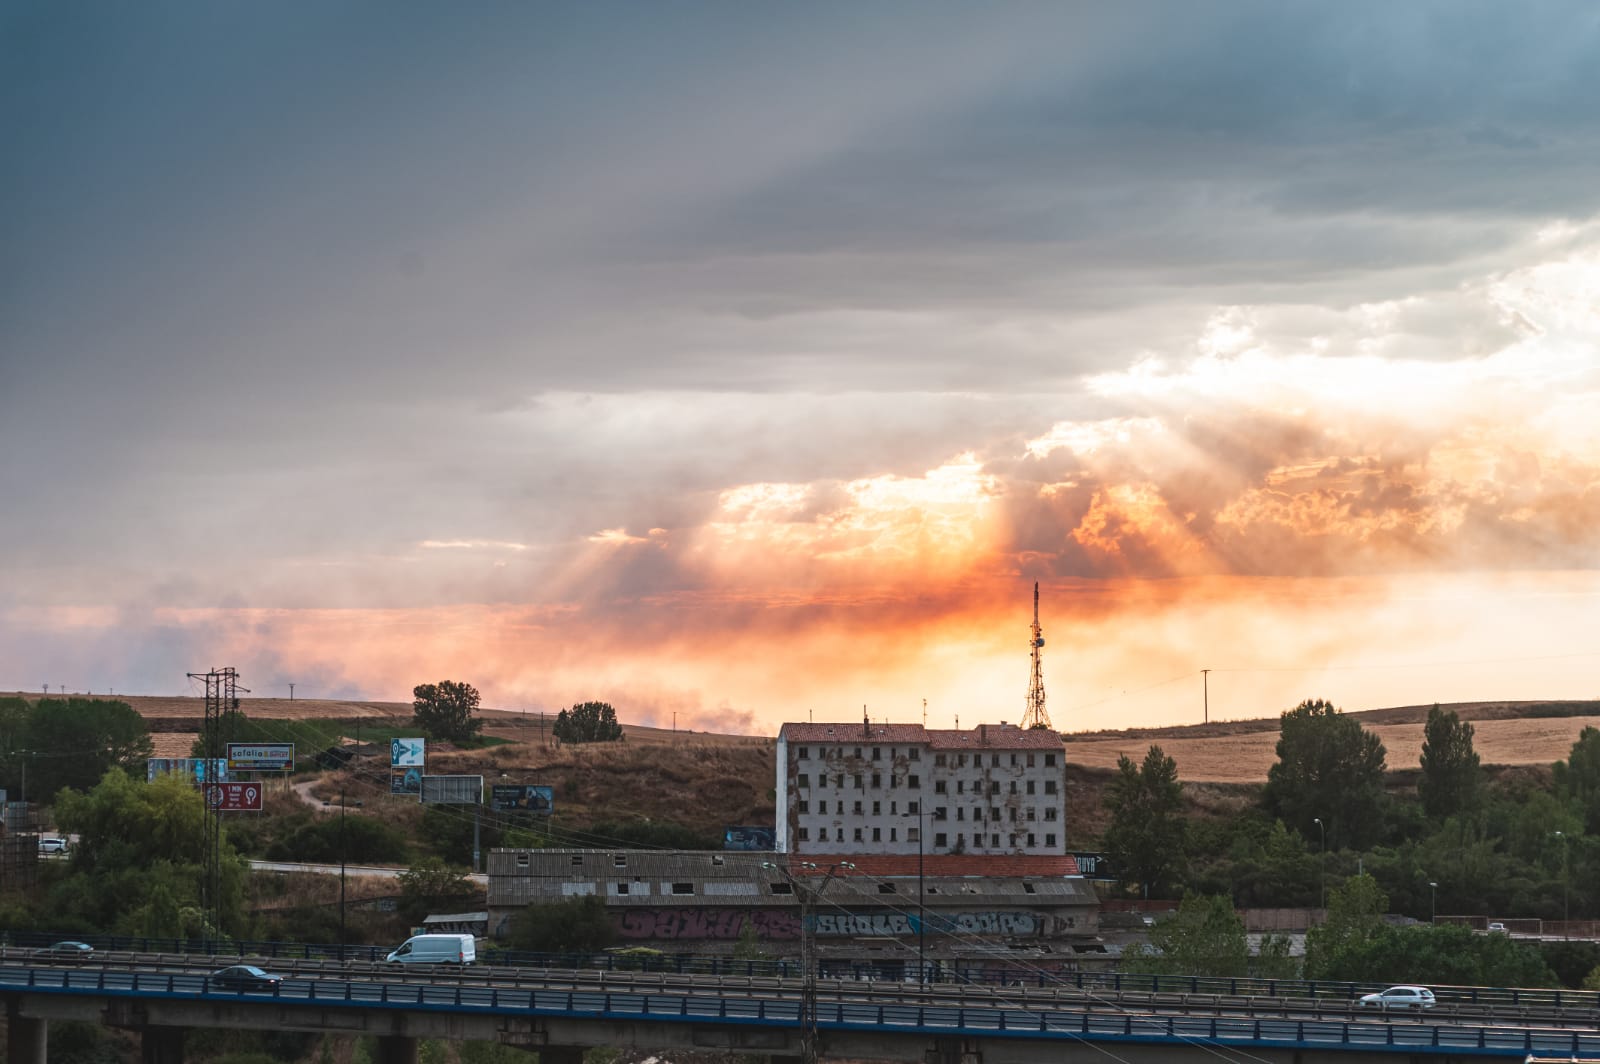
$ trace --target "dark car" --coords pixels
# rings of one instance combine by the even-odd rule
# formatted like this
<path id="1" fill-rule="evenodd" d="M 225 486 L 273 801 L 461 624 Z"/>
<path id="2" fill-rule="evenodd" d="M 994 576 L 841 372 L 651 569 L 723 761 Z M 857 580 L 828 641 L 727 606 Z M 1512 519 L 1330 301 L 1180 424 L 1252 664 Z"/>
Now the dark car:
<path id="1" fill-rule="evenodd" d="M 75 954 L 88 953 L 93 951 L 92 945 L 78 940 L 63 940 L 51 944 L 48 948 L 49 952 Z"/>
<path id="2" fill-rule="evenodd" d="M 210 976 L 211 987 L 218 989 L 240 991 L 274 991 L 281 985 L 282 979 L 280 975 L 268 972 L 254 965 L 235 965 L 220 969 Z"/>

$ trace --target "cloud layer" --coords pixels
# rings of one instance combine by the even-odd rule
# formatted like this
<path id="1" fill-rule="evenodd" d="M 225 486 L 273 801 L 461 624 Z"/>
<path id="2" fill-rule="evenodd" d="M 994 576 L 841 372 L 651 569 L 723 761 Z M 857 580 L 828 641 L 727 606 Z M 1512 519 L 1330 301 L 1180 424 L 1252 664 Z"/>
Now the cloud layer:
<path id="1" fill-rule="evenodd" d="M 210 13 L 179 5 L 72 11 L 41 2 L 0 15 L 0 119 L 20 148 L 0 188 L 0 466 L 11 516 L 0 533 L 0 686 L 172 691 L 192 669 L 233 662 L 255 683 L 392 699 L 445 675 L 476 681 L 492 702 L 554 706 L 607 696 L 632 717 L 761 729 L 804 713 L 962 714 L 970 721 L 1020 715 L 1031 582 L 1044 583 L 1053 705 L 1083 726 L 1188 715 L 1188 680 L 1210 667 L 1233 715 L 1270 713 L 1311 695 L 1370 705 L 1445 698 L 1592 696 L 1575 632 L 1600 617 L 1592 574 L 1600 563 L 1600 355 L 1596 16 L 1571 6 L 1353 4 L 1324 10 L 1018 7 L 1001 16 L 939 5 L 785 14 L 601 4 L 573 11 L 293 6 Z"/>

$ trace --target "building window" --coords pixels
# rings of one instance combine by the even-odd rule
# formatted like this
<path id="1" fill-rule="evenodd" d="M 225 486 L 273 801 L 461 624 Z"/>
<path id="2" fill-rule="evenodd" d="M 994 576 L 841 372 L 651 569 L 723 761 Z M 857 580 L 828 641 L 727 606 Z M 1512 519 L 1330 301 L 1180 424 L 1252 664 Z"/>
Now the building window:
<path id="1" fill-rule="evenodd" d="M 1026 809 L 1026 818 L 1029 822 L 1036 820 L 1036 809 L 1031 806 Z"/>
<path id="2" fill-rule="evenodd" d="M 853 750 L 853 757 L 858 760 L 862 757 L 862 747 L 854 747 Z"/>
<path id="3" fill-rule="evenodd" d="M 1000 755 L 994 752 L 991 756 L 991 767 L 999 767 L 1000 763 Z"/>
<path id="4" fill-rule="evenodd" d="M 1026 756 L 1026 767 L 1034 767 L 1035 763 L 1036 755 L 1030 752 Z"/>
<path id="5" fill-rule="evenodd" d="M 1017 844 L 1017 835 L 1013 833 L 1008 835 L 1008 847 L 1014 848 Z"/>
<path id="6" fill-rule="evenodd" d="M 871 779 L 871 786 L 875 789 L 881 789 L 881 775 L 878 773 L 873 773 Z"/>
<path id="7" fill-rule="evenodd" d="M 1044 783 L 1044 793 L 1048 795 L 1052 795 L 1057 793 L 1057 782 L 1054 780 L 1046 780 Z"/>
<path id="8" fill-rule="evenodd" d="M 628 882 L 619 882 L 615 884 L 615 894 L 619 896 L 623 896 L 628 894 L 630 885 Z"/>
<path id="9" fill-rule="evenodd" d="M 890 827 L 890 841 L 894 842 L 898 841 L 897 836 L 897 827 Z M 876 828 L 875 830 L 875 842 L 876 840 Z"/>
<path id="10" fill-rule="evenodd" d="M 826 800 L 819 800 L 817 804 L 818 806 L 818 811 L 819 815 L 825 815 L 828 811 L 828 804 Z"/>
<path id="11" fill-rule="evenodd" d="M 1036 846 L 1036 836 L 1032 833 L 1028 833 L 1027 838 L 1027 846 L 1031 848 Z"/>
<path id="12" fill-rule="evenodd" d="M 797 809 L 798 813 L 803 814 L 809 813 L 809 800 L 802 799 L 797 802 Z"/>
<path id="13" fill-rule="evenodd" d="M 614 867 L 626 867 L 627 861 L 626 855 L 617 854 L 613 856 Z"/>
<path id="14" fill-rule="evenodd" d="M 957 755 L 957 767 L 966 767 L 966 755 L 963 753 Z"/>
<path id="15" fill-rule="evenodd" d="M 880 882 L 877 887 L 878 894 L 896 894 L 896 885 L 891 882 Z"/>
<path id="16" fill-rule="evenodd" d="M 947 762 L 947 755 L 940 753 L 935 755 L 934 763 L 936 767 L 945 767 Z"/>
<path id="17" fill-rule="evenodd" d="M 919 828 L 908 828 L 908 842 L 914 842 L 921 843 L 920 830 Z"/>
<path id="18" fill-rule="evenodd" d="M 1009 820 L 1013 823 L 1017 821 L 1017 811 L 1016 807 L 1008 807 Z"/>
<path id="19" fill-rule="evenodd" d="M 1048 753 L 1044 755 L 1044 761 L 1045 767 L 1054 767 L 1056 763 L 1056 755 L 1052 753 Z"/>
<path id="20" fill-rule="evenodd" d="M 914 801 L 912 802 L 908 802 L 907 809 L 907 815 L 920 815 L 920 803 Z"/>
<path id="21" fill-rule="evenodd" d="M 871 750 L 871 759 L 874 761 L 881 761 L 881 747 L 873 747 Z"/>
<path id="22" fill-rule="evenodd" d="M 956 794 L 965 794 L 965 780 L 956 780 L 957 785 Z"/>
<path id="23" fill-rule="evenodd" d="M 819 827 L 818 836 L 818 842 L 824 842 L 828 841 L 828 829 L 825 827 Z"/>
<path id="24" fill-rule="evenodd" d="M 907 759 L 911 761 L 920 761 L 920 752 L 918 748 L 913 747 L 908 749 Z"/>
<path id="25" fill-rule="evenodd" d="M 908 787 L 914 789 L 920 789 L 920 779 L 919 775 L 913 774 L 908 776 Z"/>
<path id="26" fill-rule="evenodd" d="M 1031 795 L 1035 794 L 1036 781 L 1029 779 L 1031 780 L 1026 781 L 1026 794 Z"/>
<path id="27" fill-rule="evenodd" d="M 943 794 L 947 793 L 947 788 L 946 781 L 942 780 L 936 780 L 934 783 L 934 789 L 936 794 Z"/>
<path id="28" fill-rule="evenodd" d="M 1017 781 L 1010 781 L 1009 792 L 1014 795 L 1018 793 L 1018 786 Z"/>
<path id="29" fill-rule="evenodd" d="M 797 778 L 797 788 L 809 788 L 810 784 L 809 779 L 809 775 L 805 773 L 800 773 Z"/>
<path id="30" fill-rule="evenodd" d="M 933 812 L 933 818 L 937 821 L 944 821 L 948 819 L 947 814 L 947 807 L 941 807 L 936 807 Z"/>
<path id="31" fill-rule="evenodd" d="M 1019 756 L 1014 752 L 1009 755 L 1009 762 L 1011 766 L 1017 766 L 1019 762 Z"/>
<path id="32" fill-rule="evenodd" d="M 863 829 L 859 827 L 854 829 L 854 841 L 859 842 L 863 841 Z"/>
<path id="33" fill-rule="evenodd" d="M 875 816 L 881 815 L 881 802 L 875 800 L 872 804 L 872 814 Z"/>
<path id="34" fill-rule="evenodd" d="M 1052 833 L 1046 833 L 1046 847 L 1054 847 L 1056 844 L 1056 836 Z"/>
<path id="35" fill-rule="evenodd" d="M 991 781 L 989 791 L 990 795 L 998 795 L 1000 792 L 1000 781 Z"/>
<path id="36" fill-rule="evenodd" d="M 854 785 L 856 789 L 863 789 L 863 774 L 854 774 Z"/>
<path id="37" fill-rule="evenodd" d="M 947 835 L 944 833 L 936 833 L 934 844 L 936 848 L 947 848 Z"/>
<path id="38" fill-rule="evenodd" d="M 862 815 L 863 811 L 863 804 L 860 800 L 854 801 L 853 812 L 856 815 Z"/>
<path id="39" fill-rule="evenodd" d="M 685 882 L 675 882 L 671 884 L 670 893 L 674 895 L 690 895 L 694 894 L 694 887 L 693 883 Z"/>
<path id="40" fill-rule="evenodd" d="M 809 835 L 809 829 L 804 826 L 797 827 L 797 839 L 800 841 L 808 841 Z"/>
<path id="41" fill-rule="evenodd" d="M 1046 807 L 1044 811 L 1044 819 L 1047 821 L 1055 821 L 1057 818 L 1057 809 L 1054 807 Z"/>
<path id="42" fill-rule="evenodd" d="M 991 848 L 999 849 L 1000 845 L 1000 835 L 996 833 L 991 835 Z"/>
<path id="43" fill-rule="evenodd" d="M 877 842 L 881 841 L 881 829 L 877 827 L 872 828 L 873 833 L 873 837 L 872 841 Z"/>
<path id="44" fill-rule="evenodd" d="M 964 815 L 965 811 L 964 807 L 957 807 L 957 821 L 964 821 L 965 817 Z"/>
<path id="45" fill-rule="evenodd" d="M 809 760 L 809 748 L 804 746 L 797 747 L 797 759 L 802 760 Z"/>
<path id="46" fill-rule="evenodd" d="M 769 883 L 770 892 L 775 895 L 793 895 L 792 886 L 789 882 L 783 881 Z"/>
<path id="47" fill-rule="evenodd" d="M 897 802 L 891 801 L 889 810 L 891 815 L 897 814 Z"/>

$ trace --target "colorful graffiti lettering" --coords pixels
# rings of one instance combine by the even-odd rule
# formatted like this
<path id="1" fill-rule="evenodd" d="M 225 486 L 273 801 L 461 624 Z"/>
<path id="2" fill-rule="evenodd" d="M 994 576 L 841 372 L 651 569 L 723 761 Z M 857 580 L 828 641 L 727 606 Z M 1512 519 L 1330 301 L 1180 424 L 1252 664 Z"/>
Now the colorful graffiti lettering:
<path id="1" fill-rule="evenodd" d="M 760 938 L 774 940 L 797 939 L 800 935 L 800 921 L 797 914 L 788 911 L 721 909 L 638 909 L 616 914 L 614 918 L 620 936 L 626 940 L 688 940 L 697 939 L 736 940 L 749 924 Z"/>

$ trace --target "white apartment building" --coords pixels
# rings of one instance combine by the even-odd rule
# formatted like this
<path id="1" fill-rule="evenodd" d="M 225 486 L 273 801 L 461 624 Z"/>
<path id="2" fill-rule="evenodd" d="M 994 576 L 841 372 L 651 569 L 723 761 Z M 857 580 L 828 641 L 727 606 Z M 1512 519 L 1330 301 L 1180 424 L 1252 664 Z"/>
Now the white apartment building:
<path id="1" fill-rule="evenodd" d="M 956 856 L 1064 857 L 1065 852 L 1064 746 L 1053 729 L 1026 730 L 1010 724 L 980 725 L 970 730 L 937 730 L 909 724 L 788 724 L 780 730 L 777 746 L 777 851 L 799 856 L 893 855 L 930 858 Z"/>

